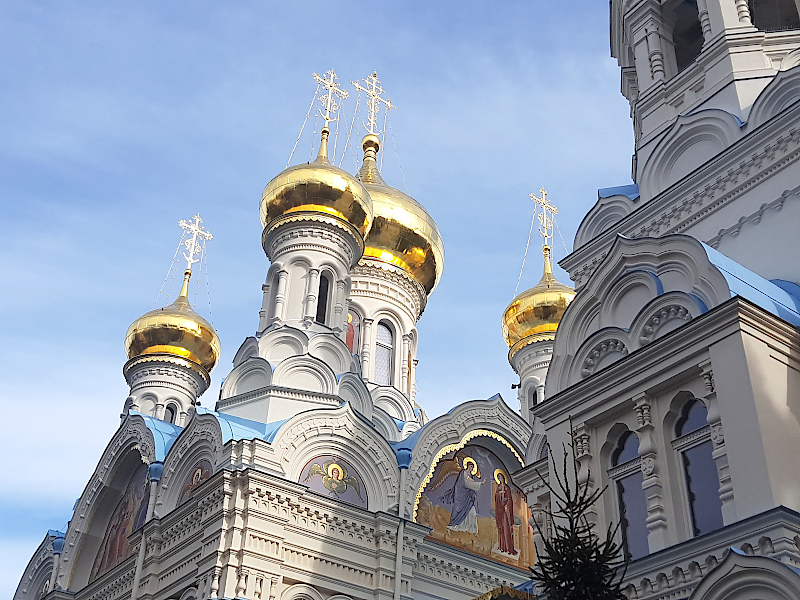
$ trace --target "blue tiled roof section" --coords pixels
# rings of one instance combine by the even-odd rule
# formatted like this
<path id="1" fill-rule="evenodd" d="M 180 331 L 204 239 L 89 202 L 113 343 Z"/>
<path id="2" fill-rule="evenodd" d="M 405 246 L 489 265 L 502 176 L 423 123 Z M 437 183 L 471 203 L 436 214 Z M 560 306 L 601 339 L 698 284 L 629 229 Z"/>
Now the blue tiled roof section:
<path id="1" fill-rule="evenodd" d="M 398 430 L 398 431 L 402 432 L 402 430 L 406 422 L 396 418 L 392 418 Z"/>
<path id="2" fill-rule="evenodd" d="M 49 529 L 47 533 L 48 536 L 50 536 L 58 538 L 64 538 L 65 536 L 65 532 L 62 532 L 58 530 L 50 529 Z"/>
<path id="3" fill-rule="evenodd" d="M 141 417 L 152 434 L 155 442 L 155 452 L 157 461 L 162 461 L 164 460 L 172 445 L 182 431 L 181 427 L 154 417 L 131 410 L 130 413 Z"/>
<path id="4" fill-rule="evenodd" d="M 533 595 L 534 589 L 534 583 L 532 579 L 529 579 L 524 582 L 514 587 L 513 589 L 525 592 Z"/>
<path id="5" fill-rule="evenodd" d="M 707 245 L 703 244 L 709 259 L 722 273 L 726 280 L 732 293 L 741 297 L 796 326 L 800 326 L 800 300 L 784 289 L 749 270 L 740 264 Z"/>
<path id="6" fill-rule="evenodd" d="M 202 407 L 196 407 L 198 414 L 209 414 L 215 417 L 219 423 L 223 437 L 223 444 L 231 440 L 244 440 L 261 439 L 269 443 L 274 440 L 281 426 L 286 423 L 288 419 L 270 423 L 263 423 L 227 414 L 218 413 Z"/>
<path id="7" fill-rule="evenodd" d="M 636 199 L 640 196 L 639 187 L 637 184 L 630 184 L 628 185 L 618 186 L 598 189 L 598 199 L 608 198 L 609 197 L 619 195 L 624 195 L 628 197 L 632 200 Z"/>

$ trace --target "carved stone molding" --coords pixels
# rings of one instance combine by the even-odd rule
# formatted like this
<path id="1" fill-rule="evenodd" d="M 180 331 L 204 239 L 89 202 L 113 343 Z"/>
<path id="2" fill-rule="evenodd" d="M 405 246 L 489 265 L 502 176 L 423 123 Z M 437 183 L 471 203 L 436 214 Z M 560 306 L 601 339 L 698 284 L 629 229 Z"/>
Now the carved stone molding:
<path id="1" fill-rule="evenodd" d="M 797 198 L 800 194 L 800 187 L 791 190 L 787 190 L 782 193 L 780 197 L 768 203 L 763 203 L 758 210 L 746 216 L 742 216 L 735 224 L 727 228 L 720 229 L 717 235 L 706 242 L 711 246 L 717 250 L 722 239 L 727 236 L 736 237 L 739 233 L 745 224 L 749 224 L 756 225 L 760 223 L 765 213 L 771 210 L 777 212 L 781 211 L 787 199 L 792 198 Z"/>
<path id="2" fill-rule="evenodd" d="M 582 365 L 581 374 L 583 378 L 588 377 L 594 373 L 597 368 L 598 363 L 607 355 L 615 353 L 619 353 L 626 357 L 628 350 L 624 342 L 617 339 L 611 339 L 600 342 L 592 348 Z"/>
<path id="3" fill-rule="evenodd" d="M 642 330 L 639 340 L 642 345 L 648 344 L 653 340 L 660 329 L 667 323 L 674 320 L 690 321 L 693 318 L 687 308 L 679 305 L 670 305 L 661 308 L 649 318 Z"/>

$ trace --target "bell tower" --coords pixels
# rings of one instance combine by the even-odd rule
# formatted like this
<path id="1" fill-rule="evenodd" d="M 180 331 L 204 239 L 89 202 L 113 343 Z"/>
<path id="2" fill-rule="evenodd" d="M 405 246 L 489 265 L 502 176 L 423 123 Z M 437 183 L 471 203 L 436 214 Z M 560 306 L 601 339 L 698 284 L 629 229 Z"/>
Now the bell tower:
<path id="1" fill-rule="evenodd" d="M 632 168 L 632 178 L 640 187 L 643 200 L 648 200 L 661 190 L 650 185 L 647 163 L 667 130 L 681 117 L 688 117 L 707 110 L 719 110 L 730 115 L 731 127 L 746 123 L 754 101 L 778 72 L 794 67 L 800 59 L 795 51 L 800 45 L 800 20 L 796 0 L 611 0 L 611 51 L 622 69 L 621 90 L 630 103 L 636 142 L 636 148 Z M 713 155 L 691 159 L 699 166 Z"/>

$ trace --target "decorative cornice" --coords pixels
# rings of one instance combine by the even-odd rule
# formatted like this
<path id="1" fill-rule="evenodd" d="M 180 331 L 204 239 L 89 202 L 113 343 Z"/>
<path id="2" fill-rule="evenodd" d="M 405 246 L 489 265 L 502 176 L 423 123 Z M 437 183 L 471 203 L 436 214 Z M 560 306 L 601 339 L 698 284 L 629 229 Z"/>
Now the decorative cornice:
<path id="1" fill-rule="evenodd" d="M 641 206 L 604 232 L 579 248 L 559 263 L 569 273 L 577 289 L 583 286 L 605 257 L 617 234 L 635 238 L 651 236 L 658 237 L 668 234 L 686 232 L 699 222 L 740 196 L 765 179 L 800 159 L 800 107 L 787 111 L 739 140 L 719 156 Z M 754 146 L 761 149 L 753 151 Z"/>
<path id="2" fill-rule="evenodd" d="M 367 258 L 361 258 L 358 262 L 357 266 L 352 269 L 353 284 L 351 291 L 351 296 L 367 296 L 395 303 L 409 313 L 414 321 L 418 320 L 425 308 L 427 301 L 427 295 L 423 287 L 417 280 L 400 268 Z M 375 290 L 358 288 L 355 283 L 360 277 L 377 279 L 385 283 L 393 285 L 406 294 L 414 306 L 408 306 L 397 297 Z"/>
<path id="3" fill-rule="evenodd" d="M 183 390 L 197 396 L 201 395 L 210 385 L 210 376 L 207 370 L 198 364 L 178 356 L 162 353 L 155 353 L 135 357 L 127 362 L 123 368 L 123 374 L 132 391 L 146 385 L 159 385 Z M 176 382 L 161 380 L 153 381 L 149 378 L 158 378 L 168 376 L 188 384 L 182 387 Z"/>
<path id="4" fill-rule="evenodd" d="M 739 233 L 743 225 L 749 223 L 755 225 L 759 224 L 765 213 L 770 210 L 777 212 L 781 211 L 786 200 L 793 197 L 796 198 L 800 195 L 800 186 L 790 190 L 784 191 L 781 196 L 771 202 L 762 204 L 758 210 L 746 216 L 741 217 L 735 224 L 728 228 L 720 229 L 718 235 L 710 239 L 707 243 L 714 248 L 718 248 L 722 238 L 727 236 L 736 237 Z"/>
<path id="5" fill-rule="evenodd" d="M 274 219 L 262 233 L 262 246 L 271 262 L 276 262 L 285 252 L 314 250 L 335 256 L 339 261 L 352 267 L 363 254 L 364 242 L 359 232 L 351 225 L 332 217 L 308 213 L 293 213 Z M 310 240 L 314 238 L 334 242 L 339 251 L 330 246 Z"/>

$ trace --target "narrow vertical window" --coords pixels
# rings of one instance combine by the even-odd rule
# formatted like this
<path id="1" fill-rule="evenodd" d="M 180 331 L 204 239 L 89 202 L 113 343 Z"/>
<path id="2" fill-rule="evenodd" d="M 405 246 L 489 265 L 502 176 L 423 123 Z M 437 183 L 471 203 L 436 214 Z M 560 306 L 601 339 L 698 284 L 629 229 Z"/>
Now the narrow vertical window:
<path id="1" fill-rule="evenodd" d="M 380 322 L 377 327 L 376 336 L 375 371 L 375 382 L 380 385 L 391 385 L 393 372 L 393 334 L 389 325 L 384 322 Z"/>
<path id="2" fill-rule="evenodd" d="M 175 423 L 176 412 L 174 407 L 175 406 L 171 404 L 166 407 L 164 415 L 164 420 L 170 423 Z"/>
<path id="3" fill-rule="evenodd" d="M 627 432 L 620 440 L 617 448 L 612 457 L 612 467 L 609 471 L 609 475 L 616 487 L 619 510 L 619 518 L 625 554 L 633 560 L 646 556 L 649 552 L 648 537 L 648 530 L 646 525 L 647 511 L 647 505 L 645 495 L 642 488 L 643 476 L 641 469 L 641 460 L 638 455 L 639 438 L 635 433 Z"/>
<path id="4" fill-rule="evenodd" d="M 680 454 L 683 471 L 693 536 L 698 536 L 723 527 L 722 505 L 719 495 L 719 479 L 713 455 L 713 444 L 710 438 L 710 428 L 707 423 L 707 410 L 701 401 L 693 399 L 685 405 L 676 424 L 676 438 L 672 445 Z"/>
<path id="5" fill-rule="evenodd" d="M 328 310 L 330 281 L 328 275 L 324 273 L 320 275 L 317 301 L 316 322 L 323 324 L 325 324 Z"/>

